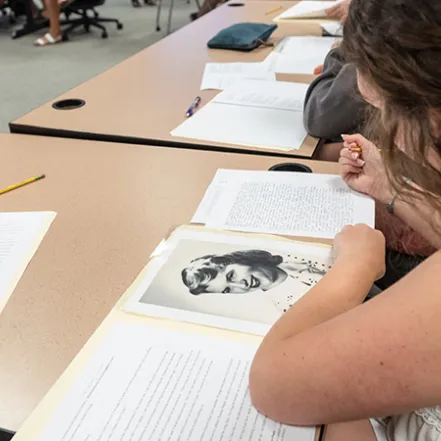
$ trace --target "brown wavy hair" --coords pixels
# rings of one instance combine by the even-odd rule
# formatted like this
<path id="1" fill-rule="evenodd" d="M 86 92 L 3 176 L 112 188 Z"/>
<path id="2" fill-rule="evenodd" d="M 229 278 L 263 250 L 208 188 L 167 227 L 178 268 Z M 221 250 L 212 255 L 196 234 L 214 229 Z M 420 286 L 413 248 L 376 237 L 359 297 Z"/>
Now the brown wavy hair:
<path id="1" fill-rule="evenodd" d="M 409 201 L 416 197 L 424 197 L 431 206 L 440 211 L 441 181 L 441 170 L 433 162 L 441 164 L 441 0 L 352 0 L 347 20 L 344 27 L 344 39 L 342 45 L 342 51 L 346 60 L 355 64 L 358 73 L 368 85 L 372 87 L 381 98 L 384 104 L 381 109 L 374 109 L 365 134 L 382 149 L 388 177 L 394 189 L 409 197 Z M 410 178 L 418 185 L 428 191 L 422 191 L 407 182 L 406 178 Z M 397 148 L 397 143 L 401 145 L 401 150 Z M 427 159 L 431 153 L 431 162 Z"/>

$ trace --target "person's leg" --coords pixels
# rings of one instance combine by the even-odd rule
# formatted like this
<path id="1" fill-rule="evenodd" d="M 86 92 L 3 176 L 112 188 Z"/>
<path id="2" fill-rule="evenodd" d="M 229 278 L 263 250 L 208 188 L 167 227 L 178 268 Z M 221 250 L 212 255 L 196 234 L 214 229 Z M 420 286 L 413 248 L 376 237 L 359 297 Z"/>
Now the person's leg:
<path id="1" fill-rule="evenodd" d="M 60 19 L 59 18 L 60 10 L 58 0 L 46 0 L 49 22 L 50 20 L 50 28 L 49 32 L 54 38 L 61 37 Z"/>
<path id="2" fill-rule="evenodd" d="M 44 46 L 49 44 L 53 44 L 61 41 L 61 31 L 59 13 L 60 15 L 60 8 L 58 0 L 44 0 L 44 3 L 47 17 L 50 23 L 49 32 L 42 37 L 36 40 L 34 43 L 37 46 Z"/>

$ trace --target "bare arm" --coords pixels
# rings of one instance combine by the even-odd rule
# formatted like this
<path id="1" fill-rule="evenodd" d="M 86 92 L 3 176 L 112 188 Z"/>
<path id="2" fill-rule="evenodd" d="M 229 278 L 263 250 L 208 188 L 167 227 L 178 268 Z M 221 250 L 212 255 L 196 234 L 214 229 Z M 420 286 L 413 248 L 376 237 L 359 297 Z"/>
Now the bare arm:
<path id="1" fill-rule="evenodd" d="M 255 407 L 271 418 L 290 424 L 311 425 L 354 420 L 370 417 L 388 415 L 441 403 L 441 378 L 438 371 L 441 361 L 441 297 L 439 293 L 439 272 L 441 268 L 441 252 L 438 252 L 399 282 L 376 298 L 364 304 L 360 304 L 374 278 L 368 261 L 363 263 L 363 258 L 340 260 L 327 275 L 283 316 L 265 338 L 255 358 L 250 375 L 250 391 Z"/>

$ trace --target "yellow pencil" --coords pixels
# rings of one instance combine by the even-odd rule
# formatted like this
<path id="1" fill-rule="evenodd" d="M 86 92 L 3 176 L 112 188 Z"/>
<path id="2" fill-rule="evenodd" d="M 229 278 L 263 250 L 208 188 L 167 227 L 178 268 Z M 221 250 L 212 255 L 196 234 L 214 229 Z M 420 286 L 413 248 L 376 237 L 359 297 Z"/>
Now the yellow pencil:
<path id="1" fill-rule="evenodd" d="M 349 149 L 353 152 L 362 152 L 362 149 L 359 147 L 352 147 Z M 379 149 L 377 150 L 380 152 L 383 150 Z"/>
<path id="2" fill-rule="evenodd" d="M 270 10 L 265 13 L 265 15 L 269 15 L 282 9 L 281 5 L 280 7 L 275 8 Z"/>
<path id="3" fill-rule="evenodd" d="M 45 176 L 45 174 L 41 174 L 43 175 L 36 176 L 28 179 L 20 183 L 19 183 L 12 185 L 0 190 L 0 195 L 13 190 L 19 188 L 23 186 L 39 180 L 44 178 Z"/>

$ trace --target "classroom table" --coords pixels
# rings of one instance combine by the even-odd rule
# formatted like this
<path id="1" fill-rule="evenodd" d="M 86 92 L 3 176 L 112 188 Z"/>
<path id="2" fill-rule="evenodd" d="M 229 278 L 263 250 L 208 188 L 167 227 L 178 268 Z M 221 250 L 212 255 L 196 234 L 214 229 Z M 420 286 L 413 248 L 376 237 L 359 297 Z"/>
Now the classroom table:
<path id="1" fill-rule="evenodd" d="M 171 137 L 170 132 L 184 121 L 186 111 L 197 95 L 202 97 L 202 106 L 215 96 L 219 91 L 199 91 L 205 62 L 254 62 L 264 60 L 272 48 L 263 47 L 248 53 L 222 50 L 208 50 L 206 42 L 220 30 L 232 24 L 245 21 L 271 23 L 273 18 L 297 2 L 291 1 L 281 1 L 282 10 L 265 15 L 276 6 L 274 0 L 245 1 L 244 6 L 232 7 L 227 3 L 107 71 L 10 123 L 10 128 L 12 132 L 131 143 L 229 151 L 280 156 L 312 157 L 319 140 L 308 136 L 299 150 L 285 151 Z M 270 40 L 276 43 L 287 35 L 322 35 L 318 20 L 298 20 L 293 23 L 280 23 Z M 82 107 L 57 110 L 52 106 L 55 102 L 69 99 L 84 100 Z M 313 75 L 279 75 L 278 79 L 310 83 Z"/>
<path id="2" fill-rule="evenodd" d="M 178 226 L 189 222 L 217 169 L 224 168 L 265 170 L 282 160 L 274 157 L 146 146 L 35 136 L 0 134 L 0 153 L 4 165 L 0 178 L 0 188 L 44 172 L 45 179 L 0 196 L 0 211 L 54 211 L 58 213 L 48 232 L 0 316 L 0 428 L 15 431 L 57 379 L 147 262 L 151 253 L 159 242 Z M 298 160 L 320 173 L 338 173 L 338 165 L 334 163 Z"/>

